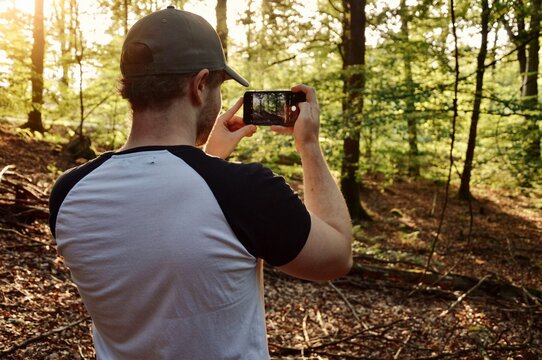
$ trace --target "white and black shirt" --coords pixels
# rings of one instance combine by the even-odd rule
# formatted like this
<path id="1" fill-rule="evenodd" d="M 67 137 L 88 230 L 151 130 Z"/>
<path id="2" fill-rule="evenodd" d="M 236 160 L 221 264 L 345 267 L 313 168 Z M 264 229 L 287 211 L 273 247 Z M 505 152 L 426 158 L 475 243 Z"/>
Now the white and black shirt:
<path id="1" fill-rule="evenodd" d="M 50 226 L 57 243 L 59 253 L 63 256 L 93 321 L 93 338 L 98 359 L 264 359 L 269 357 L 266 339 L 264 310 L 260 292 L 261 286 L 256 267 L 258 257 L 275 266 L 283 265 L 294 259 L 305 245 L 310 229 L 310 215 L 298 197 L 283 179 L 261 165 L 231 163 L 208 155 L 193 146 L 146 146 L 121 152 L 109 152 L 86 164 L 67 172 L 59 178 L 52 191 L 50 202 Z"/>

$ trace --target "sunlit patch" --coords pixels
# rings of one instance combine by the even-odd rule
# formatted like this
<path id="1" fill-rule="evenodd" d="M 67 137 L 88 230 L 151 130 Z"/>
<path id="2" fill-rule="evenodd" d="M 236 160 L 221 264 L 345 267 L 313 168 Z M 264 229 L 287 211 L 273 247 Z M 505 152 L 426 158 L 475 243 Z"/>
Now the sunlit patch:
<path id="1" fill-rule="evenodd" d="M 14 8 L 20 11 L 22 11 L 28 13 L 33 13 L 34 11 L 34 0 L 0 0 L 0 12 L 3 12 Z M 49 2 L 44 0 L 44 8 Z"/>

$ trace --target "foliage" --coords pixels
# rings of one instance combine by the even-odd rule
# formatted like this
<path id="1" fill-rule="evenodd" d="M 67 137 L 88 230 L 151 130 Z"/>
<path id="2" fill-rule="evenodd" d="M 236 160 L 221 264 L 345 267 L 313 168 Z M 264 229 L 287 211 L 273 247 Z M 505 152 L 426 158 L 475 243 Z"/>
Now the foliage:
<path id="1" fill-rule="evenodd" d="M 364 72 L 366 83 L 361 128 L 361 145 L 360 176 L 365 173 L 384 173 L 391 177 L 409 176 L 408 166 L 410 159 L 408 118 L 416 123 L 417 160 L 422 178 L 444 179 L 447 173 L 450 141 L 453 77 L 453 45 L 447 1 L 405 1 L 403 7 L 390 6 L 391 2 L 368 1 L 366 13 L 368 18 L 366 67 L 346 70 Z M 244 10 L 235 17 L 228 16 L 229 25 L 242 28 L 243 32 L 234 36 L 230 28 L 229 63 L 249 80 L 253 89 L 289 88 L 296 83 L 307 83 L 317 88 L 321 112 L 321 137 L 323 149 L 333 171 L 338 173 L 342 157 L 342 140 L 345 136 L 343 102 L 343 78 L 349 74 L 342 69 L 341 28 L 343 17 L 341 2 L 331 1 L 302 2 L 298 0 L 253 1 L 246 1 Z M 473 171 L 472 185 L 482 184 L 511 187 L 528 184 L 537 188 L 541 177 L 539 162 L 526 162 L 524 154 L 526 138 L 525 114 L 520 92 L 522 80 L 516 58 L 518 42 L 510 34 L 520 34 L 522 15 L 529 31 L 530 7 L 517 8 L 514 1 L 497 1 L 492 3 L 493 14 L 484 90 Z M 125 30 L 139 17 L 162 6 L 156 1 L 133 2 L 118 0 L 113 2 L 99 1 L 93 9 L 86 9 L 79 16 L 105 19 L 101 38 L 83 32 L 79 42 L 85 49 L 83 60 L 83 90 L 85 131 L 101 151 L 118 148 L 126 138 L 130 119 L 130 109 L 117 93 L 118 61 Z M 73 6 L 83 2 L 71 0 L 54 0 L 46 19 L 47 33 L 44 118 L 46 127 L 67 141 L 78 125 L 80 115 L 77 65 Z M 0 117 L 17 123 L 22 121 L 29 108 L 30 90 L 29 82 L 32 15 L 12 5 L 0 8 Z M 479 42 L 480 5 L 471 2 L 456 1 L 456 10 L 459 38 L 460 76 L 458 105 L 459 114 L 456 138 L 454 182 L 458 180 L 468 138 L 468 128 L 474 96 L 474 74 Z M 252 137 L 242 141 L 232 160 L 262 162 L 294 179 L 299 177 L 299 161 L 290 137 L 276 134 L 262 128 Z M 223 107 L 228 107 L 241 95 L 242 89 L 231 81 L 223 86 Z M 193 0 L 176 2 L 177 8 L 202 2 Z M 406 54 L 410 62 L 411 79 L 407 77 Z M 408 37 L 401 25 L 402 20 L 408 20 Z"/>

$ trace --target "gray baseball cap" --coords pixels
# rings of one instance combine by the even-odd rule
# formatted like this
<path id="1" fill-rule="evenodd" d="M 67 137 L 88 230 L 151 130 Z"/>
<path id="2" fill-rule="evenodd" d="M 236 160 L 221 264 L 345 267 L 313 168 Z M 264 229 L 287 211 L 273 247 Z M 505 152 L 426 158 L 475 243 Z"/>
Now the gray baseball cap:
<path id="1" fill-rule="evenodd" d="M 166 9 L 155 12 L 144 17 L 135 23 L 129 31 L 123 45 L 121 59 L 121 71 L 124 77 L 136 77 L 150 75 L 184 74 L 197 72 L 205 68 L 210 71 L 223 70 L 228 76 L 244 86 L 249 86 L 249 82 L 227 65 L 223 49 L 218 35 L 214 28 L 203 18 L 193 13 L 176 9 L 169 5 Z"/>

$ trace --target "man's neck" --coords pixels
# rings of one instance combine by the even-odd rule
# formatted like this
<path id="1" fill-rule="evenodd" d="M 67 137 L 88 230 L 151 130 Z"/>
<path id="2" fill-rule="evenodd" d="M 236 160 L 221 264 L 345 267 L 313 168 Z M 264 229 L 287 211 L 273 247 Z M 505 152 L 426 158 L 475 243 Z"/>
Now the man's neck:
<path id="1" fill-rule="evenodd" d="M 162 111 L 152 111 L 148 110 L 141 112 L 133 112 L 132 127 L 128 138 L 125 144 L 120 150 L 126 150 L 138 147 L 158 145 L 166 146 L 171 145 L 189 145 L 194 146 L 196 141 L 196 115 L 191 107 L 187 106 L 183 106 L 182 102 L 176 102 L 166 110 Z"/>

